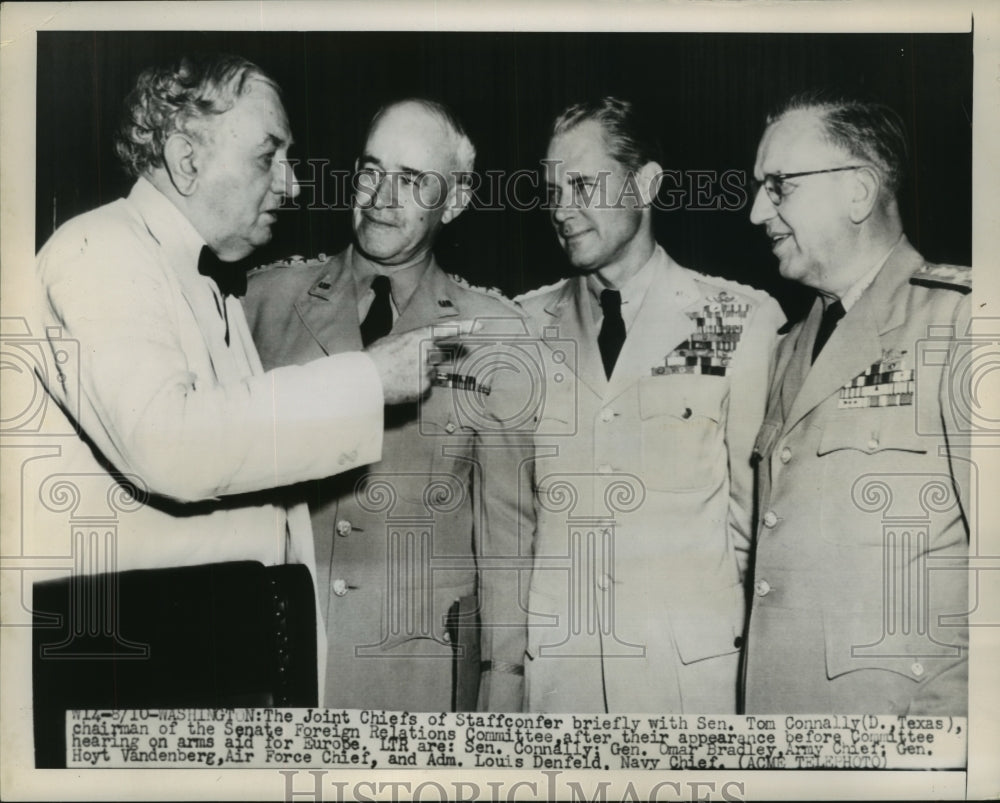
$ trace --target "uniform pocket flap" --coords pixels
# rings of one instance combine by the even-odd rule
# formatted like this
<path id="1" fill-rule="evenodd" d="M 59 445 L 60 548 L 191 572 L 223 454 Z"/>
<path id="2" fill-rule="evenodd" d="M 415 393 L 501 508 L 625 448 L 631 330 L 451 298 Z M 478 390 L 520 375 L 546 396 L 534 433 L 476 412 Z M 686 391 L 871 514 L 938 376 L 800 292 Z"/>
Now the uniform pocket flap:
<path id="1" fill-rule="evenodd" d="M 546 412 L 546 414 L 537 418 L 534 424 L 534 434 L 537 436 L 568 436 L 576 433 L 576 424 L 575 420 L 571 420 L 567 417 L 560 417 Z"/>
<path id="2" fill-rule="evenodd" d="M 702 615 L 694 610 L 685 615 L 676 615 L 671 617 L 673 637 L 682 663 L 687 664 L 706 659 L 734 653 L 741 649 L 740 630 L 735 623 L 732 615 L 721 615 L 709 611 Z"/>
<path id="3" fill-rule="evenodd" d="M 390 649 L 414 639 L 427 639 L 444 644 L 452 643 L 453 637 L 449 624 L 466 629 L 475 626 L 473 621 L 453 621 L 448 617 L 456 603 L 466 600 L 465 611 L 478 609 L 476 599 L 473 595 L 470 601 L 465 599 L 471 590 L 468 586 L 457 586 L 453 588 L 444 587 L 433 591 L 428 598 L 424 593 L 418 598 L 413 589 L 401 590 L 400 594 L 388 595 L 383 613 L 383 649 Z M 417 604 L 404 604 L 403 600 L 408 599 Z"/>
<path id="4" fill-rule="evenodd" d="M 837 450 L 850 449 L 873 454 L 889 450 L 926 453 L 927 449 L 926 438 L 920 437 L 910 407 L 892 409 L 854 410 L 843 411 L 825 424 L 818 449 L 818 455 L 823 455 Z"/>
<path id="5" fill-rule="evenodd" d="M 832 679 L 853 671 L 871 669 L 889 671 L 908 678 L 915 683 L 924 682 L 961 659 L 962 649 L 932 641 L 929 637 L 910 636 L 906 640 L 887 637 L 874 632 L 881 623 L 881 617 L 873 617 L 870 612 L 858 612 L 856 617 L 825 614 L 823 620 L 825 642 L 827 677 Z"/>
<path id="6" fill-rule="evenodd" d="M 718 422 L 722 420 L 722 406 L 727 390 L 725 378 L 695 375 L 669 375 L 661 377 L 645 377 L 639 381 L 639 396 L 640 418 L 645 419 L 661 416 L 670 416 L 683 421 L 703 417 Z"/>

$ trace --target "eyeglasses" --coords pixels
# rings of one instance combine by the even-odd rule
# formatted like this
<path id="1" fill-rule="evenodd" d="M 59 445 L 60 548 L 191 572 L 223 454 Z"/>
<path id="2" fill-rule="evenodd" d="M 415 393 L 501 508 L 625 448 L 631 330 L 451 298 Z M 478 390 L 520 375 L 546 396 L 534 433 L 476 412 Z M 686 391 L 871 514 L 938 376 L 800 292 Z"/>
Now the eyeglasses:
<path id="1" fill-rule="evenodd" d="M 760 188 L 764 188 L 773 206 L 778 207 L 788 193 L 784 187 L 784 182 L 788 180 L 803 177 L 859 169 L 866 167 L 862 165 L 854 165 L 827 169 L 790 173 L 766 174 L 762 181 L 752 180 L 753 197 L 756 198 Z"/>

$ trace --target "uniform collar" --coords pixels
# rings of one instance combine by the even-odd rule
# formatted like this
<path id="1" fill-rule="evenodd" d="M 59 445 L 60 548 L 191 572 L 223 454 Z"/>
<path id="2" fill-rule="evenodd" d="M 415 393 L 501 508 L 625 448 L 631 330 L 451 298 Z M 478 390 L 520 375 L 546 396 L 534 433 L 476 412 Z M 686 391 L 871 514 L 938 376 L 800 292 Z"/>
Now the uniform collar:
<path id="1" fill-rule="evenodd" d="M 569 339 L 578 343 L 577 376 L 600 397 L 610 400 L 632 384 L 667 349 L 681 342 L 690 332 L 690 319 L 683 311 L 703 298 L 690 272 L 685 270 L 670 258 L 661 246 L 657 245 L 653 254 L 642 270 L 648 274 L 630 290 L 642 288 L 634 307 L 632 321 L 638 334 L 628 336 L 610 382 L 605 376 L 596 342 L 598 327 L 590 308 L 595 301 L 589 276 L 576 276 L 567 281 L 562 288 L 544 307 L 557 331 L 556 340 Z M 638 273 L 632 279 L 641 279 Z"/>
<path id="2" fill-rule="evenodd" d="M 849 289 L 840 300 L 845 311 L 850 310 L 857 302 L 868 288 L 873 282 L 888 260 L 890 256 L 903 239 L 902 235 L 878 262 Z"/>
<path id="3" fill-rule="evenodd" d="M 432 257 L 431 262 L 419 276 L 419 281 L 393 327 L 393 333 L 402 332 L 459 317 L 461 312 L 458 286 L 440 268 Z"/>
<path id="4" fill-rule="evenodd" d="M 586 279 L 586 286 L 593 300 L 592 307 L 595 321 L 603 315 L 600 304 L 601 293 L 606 289 L 616 289 L 621 293 L 622 315 L 627 327 L 631 326 L 654 278 L 656 271 L 662 267 L 659 263 L 666 263 L 666 255 L 662 248 L 657 244 L 647 262 L 620 287 L 614 288 L 604 284 L 597 272 L 589 274 Z"/>
<path id="5" fill-rule="evenodd" d="M 432 255 L 427 263 L 397 269 L 387 268 L 380 266 L 361 256 L 351 244 L 348 250 L 347 259 L 355 281 L 356 297 L 361 298 L 370 291 L 373 278 L 378 275 L 386 275 L 391 281 L 393 303 L 400 314 L 404 311 L 414 293 L 426 274 L 436 267 Z"/>

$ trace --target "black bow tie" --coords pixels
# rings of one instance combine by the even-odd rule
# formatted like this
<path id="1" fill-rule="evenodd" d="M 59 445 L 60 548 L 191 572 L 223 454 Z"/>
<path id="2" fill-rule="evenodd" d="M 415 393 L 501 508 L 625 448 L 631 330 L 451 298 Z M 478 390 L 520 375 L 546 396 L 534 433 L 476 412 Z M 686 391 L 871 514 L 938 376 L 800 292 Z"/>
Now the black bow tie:
<path id="1" fill-rule="evenodd" d="M 203 246 L 199 255 L 198 272 L 202 275 L 214 280 L 223 296 L 230 295 L 241 297 L 245 295 L 247 290 L 247 277 L 245 267 L 242 262 L 224 262 L 218 258 L 214 251 L 207 246 Z"/>

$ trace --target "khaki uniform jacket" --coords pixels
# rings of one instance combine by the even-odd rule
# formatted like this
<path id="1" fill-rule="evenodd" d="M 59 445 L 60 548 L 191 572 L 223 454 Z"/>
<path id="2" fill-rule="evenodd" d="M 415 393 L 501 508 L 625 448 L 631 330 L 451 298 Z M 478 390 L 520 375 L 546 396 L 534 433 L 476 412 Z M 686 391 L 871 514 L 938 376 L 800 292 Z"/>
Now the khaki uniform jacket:
<path id="1" fill-rule="evenodd" d="M 903 238 L 869 288 L 843 318 L 813 365 L 809 364 L 822 310 L 819 300 L 781 344 L 771 387 L 767 415 L 756 444 L 760 517 L 756 537 L 755 572 L 747 644 L 745 687 L 747 712 L 966 713 L 966 660 L 968 463 L 960 448 L 968 427 L 956 418 L 954 401 L 961 387 L 953 376 L 955 339 L 966 334 L 970 299 L 947 277 L 968 270 L 929 266 Z"/>
<path id="2" fill-rule="evenodd" d="M 530 587 L 526 672 L 528 706 L 531 711 L 688 712 L 735 713 L 738 664 L 744 610 L 741 578 L 749 548 L 752 493 L 751 448 L 764 413 L 766 381 L 777 333 L 784 320 L 777 303 L 761 291 L 684 269 L 658 248 L 653 256 L 655 275 L 628 334 L 610 381 L 604 376 L 585 276 L 528 295 L 520 300 L 542 336 L 548 383 L 535 441 L 534 477 L 537 521 L 534 570 Z"/>
<path id="3" fill-rule="evenodd" d="M 451 676 L 455 631 L 447 626 L 446 616 L 455 601 L 463 600 L 472 617 L 459 624 L 462 649 L 476 649 L 474 634 L 477 586 L 479 614 L 484 626 L 482 658 L 491 662 L 494 638 L 503 641 L 512 629 L 499 626 L 519 611 L 517 569 L 495 564 L 476 572 L 484 556 L 517 555 L 520 532 L 530 537 L 530 524 L 522 521 L 531 504 L 527 491 L 519 499 L 518 469 L 528 449 L 509 442 L 496 407 L 504 392 L 495 382 L 489 393 L 438 386 L 422 404 L 387 407 L 382 462 L 297 489 L 309 503 L 315 537 L 322 608 L 328 623 L 329 664 L 326 703 L 333 706 L 420 711 L 452 710 L 479 683 L 478 657 L 464 653 L 459 665 L 473 671 Z M 361 348 L 355 282 L 348 250 L 327 260 L 267 268 L 251 275 L 245 306 L 264 366 L 299 364 L 317 357 Z M 392 328 L 393 335 L 427 325 L 481 318 L 485 325 L 477 343 L 486 349 L 505 321 L 523 329 L 518 310 L 510 303 L 458 283 L 431 264 Z M 520 711 L 523 680 L 520 674 L 488 672 L 482 688 L 482 706 Z M 483 380 L 490 361 L 470 356 L 445 370 Z"/>

